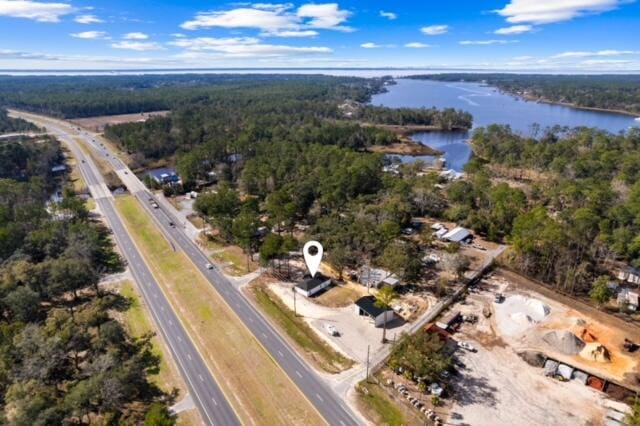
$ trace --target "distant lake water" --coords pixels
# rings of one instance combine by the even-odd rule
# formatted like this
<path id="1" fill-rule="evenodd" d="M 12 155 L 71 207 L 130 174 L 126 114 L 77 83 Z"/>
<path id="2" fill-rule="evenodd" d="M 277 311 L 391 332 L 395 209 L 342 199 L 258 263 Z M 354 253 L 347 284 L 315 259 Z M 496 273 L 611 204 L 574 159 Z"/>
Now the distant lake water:
<path id="1" fill-rule="evenodd" d="M 596 127 L 615 133 L 626 130 L 630 127 L 640 125 L 633 117 L 621 114 L 584 110 L 563 106 L 528 101 L 500 92 L 496 88 L 478 83 L 442 82 L 424 80 L 396 79 L 397 84 L 388 86 L 388 92 L 372 96 L 372 104 L 390 107 L 429 107 L 462 109 L 473 114 L 474 128 L 486 126 L 490 124 L 505 124 L 525 136 L 534 136 L 534 124 L 538 124 L 541 130 L 556 125 L 573 127 L 580 126 Z M 447 167 L 460 172 L 471 156 L 471 148 L 467 142 L 472 132 L 427 132 L 414 134 L 413 139 L 444 152 Z M 433 157 L 419 157 L 401 156 L 402 161 L 412 161 L 416 159 L 433 160 Z"/>

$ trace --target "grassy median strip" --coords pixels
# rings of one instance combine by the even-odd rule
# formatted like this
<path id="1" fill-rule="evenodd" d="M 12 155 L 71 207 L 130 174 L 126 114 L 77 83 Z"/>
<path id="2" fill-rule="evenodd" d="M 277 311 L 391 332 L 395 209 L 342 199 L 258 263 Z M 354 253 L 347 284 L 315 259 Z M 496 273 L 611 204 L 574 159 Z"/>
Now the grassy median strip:
<path id="1" fill-rule="evenodd" d="M 174 252 L 135 198 L 128 196 L 117 198 L 116 204 L 130 232 L 158 281 L 218 382 L 243 423 L 248 424 L 299 424 L 312 425 L 325 423 L 311 404 L 257 341 L 215 290 L 182 252 Z"/>
<path id="2" fill-rule="evenodd" d="M 121 284 L 120 294 L 129 301 L 129 306 L 125 317 L 126 327 L 132 336 L 138 338 L 154 331 L 149 315 L 142 306 L 139 297 L 130 281 L 126 281 Z M 161 348 L 158 336 L 154 336 L 151 340 L 152 346 L 152 352 L 159 357 L 161 361 L 158 373 L 150 377 L 151 381 L 163 389 L 170 391 L 172 387 L 176 386 L 174 378 L 171 375 L 170 368 Z"/>
<path id="3" fill-rule="evenodd" d="M 347 369 L 353 365 L 353 361 L 347 358 L 335 350 L 319 337 L 302 318 L 295 316 L 294 312 L 285 305 L 270 291 L 260 286 L 256 286 L 252 289 L 256 301 L 263 311 L 271 317 L 287 334 L 319 367 L 328 372 L 333 373 L 338 373 Z"/>
<path id="4" fill-rule="evenodd" d="M 141 298 L 131 282 L 127 280 L 120 285 L 120 294 L 129 301 L 129 307 L 125 313 L 124 320 L 125 326 L 130 335 L 134 337 L 140 337 L 146 334 L 155 332 L 150 314 L 141 303 Z M 159 357 L 160 361 L 160 365 L 157 374 L 150 375 L 149 379 L 164 391 L 170 393 L 176 389 L 180 392 L 177 396 L 178 401 L 186 395 L 186 387 L 179 376 L 177 370 L 168 363 L 168 355 L 160 341 L 160 337 L 156 335 L 151 340 L 153 354 Z M 178 414 L 177 421 L 178 425 L 191 426 L 203 423 L 196 409 L 191 409 Z"/>

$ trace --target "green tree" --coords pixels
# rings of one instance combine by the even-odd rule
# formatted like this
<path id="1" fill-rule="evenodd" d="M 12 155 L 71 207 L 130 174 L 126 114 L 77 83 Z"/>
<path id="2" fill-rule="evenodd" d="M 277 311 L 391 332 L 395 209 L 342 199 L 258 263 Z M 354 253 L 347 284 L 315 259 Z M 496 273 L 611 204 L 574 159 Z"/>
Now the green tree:
<path id="1" fill-rule="evenodd" d="M 144 423 L 145 426 L 172 426 L 176 424 L 175 416 L 170 413 L 164 405 L 156 403 L 151 404 L 145 416 Z"/>
<path id="2" fill-rule="evenodd" d="M 600 276 L 593 282 L 592 287 L 589 293 L 591 300 L 600 305 L 607 303 L 611 297 L 611 292 L 608 286 L 609 278 L 608 276 Z"/>
<path id="3" fill-rule="evenodd" d="M 393 287 L 389 286 L 384 286 L 375 294 L 375 306 L 386 311 L 391 309 L 391 304 L 398 296 Z M 382 343 L 386 343 L 387 341 L 386 336 L 387 320 L 386 312 L 385 313 L 383 326 Z"/>
<path id="4" fill-rule="evenodd" d="M 235 242 L 242 247 L 247 257 L 247 272 L 249 272 L 250 266 L 250 259 L 253 253 L 254 246 L 257 240 L 257 217 L 252 211 L 244 210 L 233 220 L 232 231 Z"/>

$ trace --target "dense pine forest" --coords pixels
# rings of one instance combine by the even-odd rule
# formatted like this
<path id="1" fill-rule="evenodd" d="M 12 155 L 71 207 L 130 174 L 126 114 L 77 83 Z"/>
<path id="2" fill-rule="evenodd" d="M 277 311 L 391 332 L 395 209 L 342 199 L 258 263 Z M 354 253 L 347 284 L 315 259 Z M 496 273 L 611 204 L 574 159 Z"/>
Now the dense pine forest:
<path id="1" fill-rule="evenodd" d="M 147 373 L 157 369 L 160 361 L 151 353 L 150 336 L 133 340 L 113 315 L 127 308 L 127 301 L 98 284 L 104 275 L 122 270 L 123 262 L 115 252 L 107 229 L 91 218 L 82 200 L 66 189 L 60 203 L 49 203 L 50 194 L 63 178 L 52 176 L 51 167 L 63 159 L 59 143 L 53 138 L 36 139 L 17 138 L 1 142 L 0 147 L 0 410 L 0 423 L 9 425 L 100 424 L 137 424 L 143 422 L 147 411 L 152 407 L 172 423 L 161 403 L 167 397 L 147 380 Z"/>
<path id="2" fill-rule="evenodd" d="M 474 158 L 467 166 L 468 179 L 454 183 L 447 189 L 449 201 L 453 203 L 445 213 L 449 218 L 458 220 L 495 240 L 504 240 L 512 245 L 510 264 L 524 273 L 537 278 L 569 293 L 587 293 L 595 277 L 607 270 L 612 259 L 622 260 L 634 266 L 640 265 L 640 129 L 634 129 L 621 136 L 594 129 L 582 128 L 567 132 L 549 131 L 540 139 L 529 139 L 515 133 L 507 126 L 493 125 L 475 132 L 472 142 Z"/>
<path id="3" fill-rule="evenodd" d="M 489 239 L 512 244 L 509 261 L 514 268 L 568 293 L 588 293 L 594 280 L 615 260 L 640 267 L 640 222 L 637 204 L 640 155 L 638 130 L 619 136 L 592 129 L 546 129 L 539 139 L 524 138 L 502 125 L 475 130 L 472 143 L 474 155 L 464 180 L 449 183 L 435 173 L 423 173 L 421 163 L 400 166 L 399 174 L 385 173 L 386 156 L 365 152 L 368 146 L 395 143 L 399 136 L 378 124 L 435 126 L 441 128 L 468 128 L 472 118 L 463 111 L 424 109 L 393 109 L 366 105 L 371 94 L 384 89 L 387 80 L 313 76 L 178 76 L 162 76 L 145 79 L 135 77 L 79 80 L 77 92 L 58 93 L 43 104 L 59 115 L 71 114 L 81 104 L 78 95 L 91 86 L 95 96 L 120 96 L 118 90 L 105 90 L 114 85 L 141 94 L 128 97 L 134 104 L 162 92 L 167 105 L 151 104 L 155 108 L 172 108 L 170 116 L 153 118 L 145 122 L 109 126 L 104 133 L 129 152 L 134 168 L 161 160 L 175 163 L 187 190 L 213 170 L 221 183 L 217 192 L 200 197 L 194 206 L 219 230 L 222 237 L 251 251 L 259 251 L 266 261 L 296 246 L 286 233 L 270 234 L 263 240 L 255 238 L 258 218 L 266 214 L 270 224 L 291 232 L 296 223 L 309 223 L 309 234 L 324 242 L 330 261 L 340 269 L 357 266 L 370 259 L 410 281 L 418 278 L 424 267 L 419 260 L 421 251 L 430 244 L 428 233 L 417 239 L 401 239 L 402 231 L 416 215 L 459 222 Z M 583 79 L 603 87 L 632 84 L 627 75 L 609 80 Z M 117 112 L 132 111 L 126 103 Z M 4 92 L 5 100 L 20 99 Z M 539 81 L 533 76 L 524 76 L 525 81 Z M 552 75 L 549 84 L 563 80 Z M 62 78 L 60 88 L 71 83 Z M 43 108 L 29 102 L 29 109 Z M 460 79 L 459 75 L 438 78 Z"/>
<path id="4" fill-rule="evenodd" d="M 0 134 L 6 133 L 10 133 L 30 131 L 36 130 L 34 125 L 24 120 L 11 118 L 8 115 L 5 109 L 0 108 Z"/>
<path id="5" fill-rule="evenodd" d="M 413 76 L 408 78 L 425 79 L 441 81 L 482 81 L 509 93 L 523 96 L 529 99 L 570 104 L 579 107 L 621 111 L 640 115 L 640 75 L 570 75 L 504 74 L 441 74 Z"/>

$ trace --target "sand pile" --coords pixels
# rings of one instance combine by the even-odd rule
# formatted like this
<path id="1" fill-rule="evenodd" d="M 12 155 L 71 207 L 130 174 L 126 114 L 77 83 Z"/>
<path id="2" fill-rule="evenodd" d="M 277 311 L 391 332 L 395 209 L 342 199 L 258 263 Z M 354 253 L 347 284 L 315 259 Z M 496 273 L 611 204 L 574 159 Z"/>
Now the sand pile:
<path id="1" fill-rule="evenodd" d="M 519 295 L 515 295 L 506 298 L 503 303 L 495 305 L 497 323 L 503 334 L 514 335 L 522 333 L 535 324 L 544 320 L 550 314 L 550 308 L 540 300 Z"/>
<path id="2" fill-rule="evenodd" d="M 585 347 L 585 343 L 575 335 L 569 331 L 559 332 L 561 331 L 552 331 L 547 333 L 543 337 L 544 341 L 555 350 L 567 355 L 575 355 L 580 353 Z"/>
<path id="3" fill-rule="evenodd" d="M 583 358 L 592 361 L 603 363 L 607 363 L 611 361 L 609 352 L 606 347 L 599 343 L 595 342 L 591 342 L 586 344 L 579 354 Z"/>
<path id="4" fill-rule="evenodd" d="M 580 334 L 580 338 L 585 342 L 590 343 L 597 342 L 597 340 L 596 336 L 591 333 L 588 329 L 584 328 Z"/>

